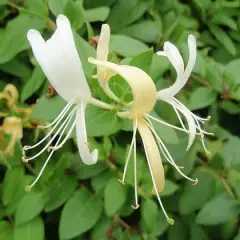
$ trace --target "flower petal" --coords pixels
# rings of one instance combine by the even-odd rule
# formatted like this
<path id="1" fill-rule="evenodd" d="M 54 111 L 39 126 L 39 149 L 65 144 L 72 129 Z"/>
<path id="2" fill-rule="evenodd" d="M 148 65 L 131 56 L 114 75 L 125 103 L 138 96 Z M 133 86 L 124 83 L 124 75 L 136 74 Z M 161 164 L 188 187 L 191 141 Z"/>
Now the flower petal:
<path id="1" fill-rule="evenodd" d="M 86 105 L 82 102 L 80 106 L 78 108 L 76 112 L 76 131 L 78 147 L 79 153 L 83 162 L 89 165 L 94 164 L 97 162 L 98 156 L 98 150 L 96 149 L 94 149 L 92 153 L 90 153 L 88 144 L 87 140 L 87 136 L 85 122 L 85 111 Z"/>
<path id="2" fill-rule="evenodd" d="M 107 61 L 108 59 L 109 48 L 110 32 L 110 28 L 108 24 L 103 24 L 101 30 L 100 36 L 98 41 L 97 50 L 97 58 L 98 60 Z"/>
<path id="3" fill-rule="evenodd" d="M 170 62 L 172 63 L 177 73 L 177 78 L 174 84 L 168 88 L 157 92 L 159 98 L 162 99 L 170 98 L 176 95 L 183 87 L 186 83 L 190 75 L 195 63 L 196 59 L 196 40 L 194 36 L 193 35 L 189 35 L 188 39 L 189 55 L 189 59 L 185 72 L 181 71 L 184 70 L 183 60 L 179 52 L 176 47 L 172 44 L 167 42 L 164 46 L 164 50 L 166 53 Z"/>
<path id="4" fill-rule="evenodd" d="M 142 116 L 146 113 L 150 112 L 153 108 L 156 102 L 156 88 L 153 81 L 152 80 L 144 71 L 139 68 L 131 66 L 123 65 L 118 65 L 110 62 L 102 61 L 97 60 L 93 58 L 89 58 L 89 62 L 90 62 L 97 65 L 98 66 L 104 67 L 118 74 L 124 78 L 132 89 L 133 97 L 133 102 L 131 112 L 132 113 L 128 116 L 131 118 L 138 116 Z"/>
<path id="5" fill-rule="evenodd" d="M 79 99 L 83 99 L 87 100 L 91 97 L 91 93 L 85 77 L 80 59 L 78 55 L 73 36 L 69 20 L 63 15 L 59 15 L 57 19 L 57 28 L 51 38 L 45 42 L 37 31 L 30 30 L 28 33 L 28 38 L 33 50 L 33 52 L 36 58 L 49 80 L 56 90 L 66 101 L 70 101 L 76 95 Z"/>
<path id="6" fill-rule="evenodd" d="M 138 129 L 142 139 L 144 145 L 144 149 L 149 162 L 149 165 L 151 169 L 152 177 L 153 177 L 156 184 L 156 186 L 159 192 L 162 192 L 164 188 L 165 184 L 165 180 L 163 167 L 158 147 L 153 136 L 151 131 L 147 125 L 142 119 L 138 118 Z"/>

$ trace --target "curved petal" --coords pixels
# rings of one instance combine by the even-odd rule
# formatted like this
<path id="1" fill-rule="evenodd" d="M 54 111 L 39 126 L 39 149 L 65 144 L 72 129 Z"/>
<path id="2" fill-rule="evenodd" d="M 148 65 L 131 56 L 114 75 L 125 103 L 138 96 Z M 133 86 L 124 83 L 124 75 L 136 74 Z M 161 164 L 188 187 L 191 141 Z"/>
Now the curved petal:
<path id="1" fill-rule="evenodd" d="M 131 66 L 123 65 L 118 65 L 114 63 L 104 61 L 100 61 L 93 58 L 89 58 L 89 62 L 90 62 L 97 65 L 98 66 L 104 67 L 118 74 L 124 78 L 132 89 L 133 97 L 133 102 L 131 112 L 129 116 L 129 118 L 138 117 L 138 116 L 142 116 L 146 113 L 150 112 L 153 108 L 156 102 L 156 88 L 153 81 L 152 80 L 144 71 L 139 68 Z"/>
<path id="2" fill-rule="evenodd" d="M 109 48 L 110 32 L 110 28 L 108 24 L 103 24 L 101 30 L 101 31 L 98 42 L 97 49 L 97 58 L 98 60 L 107 61 L 108 59 Z"/>
<path id="3" fill-rule="evenodd" d="M 76 129 L 77 141 L 79 153 L 83 162 L 89 165 L 94 164 L 97 162 L 98 156 L 98 150 L 96 149 L 94 149 L 92 153 L 90 153 L 87 140 L 87 136 L 85 122 L 85 111 L 86 105 L 82 102 L 80 106 L 78 108 L 76 112 Z"/>
<path id="4" fill-rule="evenodd" d="M 169 43 L 166 43 L 167 45 L 164 49 L 167 55 L 169 60 L 173 65 L 177 73 L 177 78 L 174 84 L 168 88 L 160 91 L 158 93 L 158 97 L 162 99 L 170 98 L 176 95 L 183 87 L 186 83 L 190 75 L 195 63 L 196 59 L 196 40 L 194 36 L 193 35 L 189 35 L 188 39 L 189 55 L 189 59 L 185 72 L 181 72 L 183 67 L 184 69 L 183 60 L 179 52 L 175 46 Z"/>
<path id="5" fill-rule="evenodd" d="M 45 42 L 40 35 L 40 33 L 34 30 L 30 30 L 27 35 L 29 41 L 32 47 L 34 55 L 36 58 L 45 74 L 58 93 L 67 101 L 70 101 L 76 95 L 79 99 L 83 99 L 87 100 L 91 97 L 91 93 L 85 77 L 80 59 L 78 55 L 73 36 L 69 20 L 63 15 L 59 15 L 57 19 L 57 28 L 51 38 Z"/>
<path id="6" fill-rule="evenodd" d="M 151 169 L 152 176 L 156 184 L 156 186 L 159 192 L 162 192 L 164 188 L 165 184 L 164 170 L 163 167 L 158 147 L 153 136 L 151 131 L 147 125 L 142 119 L 138 119 L 138 129 L 142 139 L 144 146 L 144 148 L 148 162 L 149 162 L 149 166 Z"/>

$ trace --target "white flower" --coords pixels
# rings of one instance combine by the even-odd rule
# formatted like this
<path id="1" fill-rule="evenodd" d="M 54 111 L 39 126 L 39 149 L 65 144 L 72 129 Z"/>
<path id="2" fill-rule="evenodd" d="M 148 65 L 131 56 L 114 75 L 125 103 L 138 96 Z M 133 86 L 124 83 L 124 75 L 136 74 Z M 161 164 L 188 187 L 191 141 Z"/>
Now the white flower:
<path id="1" fill-rule="evenodd" d="M 213 133 L 209 133 L 205 131 L 201 128 L 201 124 L 210 119 L 210 117 L 206 118 L 202 118 L 194 114 L 183 104 L 179 100 L 175 98 L 175 95 L 183 88 L 187 81 L 194 67 L 196 60 L 197 53 L 196 44 L 196 40 L 193 35 L 189 35 L 188 39 L 189 57 L 188 64 L 184 70 L 184 62 L 182 57 L 179 51 L 173 44 L 169 42 L 165 42 L 164 47 L 164 51 L 157 52 L 158 55 L 166 56 L 169 60 L 175 69 L 177 74 L 177 78 L 174 84 L 168 88 L 161 90 L 157 92 L 157 99 L 162 100 L 170 104 L 173 108 L 176 113 L 182 127 L 182 129 L 155 118 L 149 115 L 147 117 L 174 128 L 189 133 L 189 140 L 187 150 L 191 147 L 195 138 L 196 134 L 201 136 L 201 140 L 204 148 L 207 153 L 208 153 L 204 143 L 204 134 L 213 135 Z M 184 115 L 187 121 L 189 130 L 187 130 L 182 120 L 181 116 L 179 112 Z"/>
<path id="2" fill-rule="evenodd" d="M 48 134 L 39 142 L 32 146 L 24 146 L 24 152 L 23 161 L 28 161 L 36 159 L 38 156 L 46 150 L 52 150 L 35 181 L 27 188 L 29 189 L 37 182 L 53 153 L 65 143 L 76 125 L 76 131 L 79 153 L 84 163 L 89 164 L 93 164 L 97 162 L 98 154 L 98 150 L 96 149 L 91 153 L 88 148 L 85 121 L 85 112 L 86 104 L 93 101 L 98 101 L 91 97 L 91 93 L 85 77 L 80 59 L 78 55 L 69 21 L 66 16 L 60 15 L 56 19 L 57 27 L 54 33 L 50 39 L 46 41 L 44 40 L 39 32 L 35 30 L 28 30 L 27 37 L 31 45 L 34 55 L 42 69 L 52 85 L 62 98 L 69 102 L 55 120 L 47 126 L 39 126 L 42 128 L 47 128 L 52 127 Z M 46 144 L 40 152 L 31 157 L 25 156 L 25 151 L 37 147 L 50 137 L 54 132 L 54 134 L 50 141 Z M 53 147 L 51 145 L 58 135 L 60 135 Z M 64 138 L 63 136 L 67 129 L 69 129 Z"/>

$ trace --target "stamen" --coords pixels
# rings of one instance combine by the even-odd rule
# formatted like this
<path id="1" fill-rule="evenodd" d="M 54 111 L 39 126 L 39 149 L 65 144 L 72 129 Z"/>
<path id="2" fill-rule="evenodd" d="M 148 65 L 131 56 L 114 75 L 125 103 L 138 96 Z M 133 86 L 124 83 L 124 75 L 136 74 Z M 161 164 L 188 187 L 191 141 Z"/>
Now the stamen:
<path id="1" fill-rule="evenodd" d="M 147 160 L 150 172 L 150 173 L 152 180 L 156 195 L 161 208 L 169 224 L 173 225 L 174 224 L 174 220 L 168 217 L 168 216 L 161 201 L 161 199 L 158 192 L 154 177 L 153 176 L 152 170 L 151 167 L 149 158 L 146 147 L 144 140 L 143 139 L 143 144 Z"/>
<path id="2" fill-rule="evenodd" d="M 118 179 L 119 182 L 123 184 L 125 183 L 125 179 L 128 166 L 128 165 L 132 151 L 135 137 L 136 135 L 137 126 L 134 126 L 133 131 L 133 135 L 131 143 L 127 157 L 124 169 L 122 180 Z"/>
<path id="3" fill-rule="evenodd" d="M 74 128 L 76 124 L 76 120 L 73 121 L 75 122 L 73 122 L 71 127 L 67 134 L 63 140 L 58 146 L 53 146 L 55 147 L 50 146 L 49 148 L 56 150 L 60 149 L 65 143 L 68 139 Z"/>
<path id="4" fill-rule="evenodd" d="M 74 114 L 77 108 L 76 106 L 71 112 L 69 116 L 67 116 L 67 117 L 64 121 L 60 127 L 51 139 L 45 146 L 42 150 L 35 155 L 29 158 L 27 158 L 24 156 L 23 155 L 23 160 L 29 161 L 34 159 L 36 158 L 44 152 L 50 145 L 57 136 L 62 129 L 63 127 L 64 129 L 64 132 L 66 128 L 64 128 L 64 127 L 68 126 L 68 125 L 71 121 Z"/>
<path id="5" fill-rule="evenodd" d="M 164 156 L 165 158 L 170 161 L 171 165 L 173 165 L 175 168 L 180 174 L 181 175 L 188 180 L 194 182 L 195 184 L 197 180 L 196 179 L 192 179 L 184 174 L 176 164 L 168 150 L 161 139 L 158 135 L 155 130 L 150 124 L 146 122 L 150 129 L 153 133 L 154 135 L 157 139 L 162 148 L 159 149 L 162 150 L 163 155 L 165 151 L 165 153 L 168 157 L 166 158 L 165 154 Z"/>
<path id="6" fill-rule="evenodd" d="M 62 114 L 61 114 L 50 124 L 45 127 L 49 127 L 49 126 L 53 125 L 52 123 L 57 119 L 58 119 L 57 122 L 54 127 L 50 130 L 46 136 L 37 143 L 35 145 L 31 146 L 24 146 L 23 148 L 25 151 L 31 149 L 32 149 L 38 146 L 42 143 L 47 139 L 48 139 L 48 138 L 57 127 L 60 123 L 61 121 L 64 117 L 68 110 L 67 110 Z M 70 114 L 72 113 L 74 109 L 76 109 L 75 107 L 70 113 Z M 68 108 L 69 109 L 73 104 Z"/>
<path id="7" fill-rule="evenodd" d="M 176 107 L 172 106 L 179 120 L 182 127 L 182 128 L 186 130 L 186 128 L 179 113 Z"/>
<path id="8" fill-rule="evenodd" d="M 37 183 L 41 176 L 51 157 L 55 151 L 54 148 L 49 155 L 43 166 L 40 171 L 37 177 L 31 185 L 28 185 L 24 188 L 26 189 L 24 190 L 29 192 L 33 186 Z M 59 143 L 67 127 L 70 122 L 71 121 L 68 121 L 60 135 L 54 147 L 56 147 Z M 70 120 L 71 120 L 74 113 L 74 111 L 72 115 L 70 118 Z"/>
<path id="9" fill-rule="evenodd" d="M 37 127 L 42 129 L 47 128 L 48 128 L 55 124 L 59 119 L 59 118 L 63 119 L 61 117 L 66 114 L 66 113 L 72 106 L 73 104 L 74 106 L 74 100 L 75 102 L 76 98 L 75 96 L 71 101 L 67 103 L 67 104 L 60 113 L 54 120 L 54 121 L 47 125 L 43 126 L 41 125 Z"/>
<path id="10" fill-rule="evenodd" d="M 168 123 L 160 119 L 158 119 L 148 114 L 145 114 L 145 117 L 149 120 L 148 118 L 150 118 L 160 123 L 173 128 L 177 130 L 183 131 L 184 132 L 189 133 L 189 131 L 185 129 L 181 128 L 178 127 Z"/>

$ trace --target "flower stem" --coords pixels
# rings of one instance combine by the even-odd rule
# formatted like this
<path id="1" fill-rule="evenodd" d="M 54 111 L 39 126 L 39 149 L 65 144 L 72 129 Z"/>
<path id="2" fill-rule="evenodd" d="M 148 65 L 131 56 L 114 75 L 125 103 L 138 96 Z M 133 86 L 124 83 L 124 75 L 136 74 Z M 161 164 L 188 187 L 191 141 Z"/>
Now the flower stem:
<path id="1" fill-rule="evenodd" d="M 115 109 L 114 108 L 114 106 L 110 104 L 108 104 L 94 98 L 91 98 L 88 103 L 89 103 L 95 106 L 106 109 L 111 110 Z"/>

